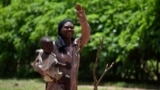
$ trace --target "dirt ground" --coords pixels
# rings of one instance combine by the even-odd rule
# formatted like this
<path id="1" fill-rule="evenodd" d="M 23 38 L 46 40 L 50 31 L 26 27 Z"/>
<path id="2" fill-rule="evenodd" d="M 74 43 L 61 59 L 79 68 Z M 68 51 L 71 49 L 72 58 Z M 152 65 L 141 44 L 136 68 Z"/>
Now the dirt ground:
<path id="1" fill-rule="evenodd" d="M 122 87 L 108 86 L 100 86 L 99 85 L 98 90 L 160 90 L 160 86 L 158 89 L 158 87 L 154 88 L 150 88 L 148 89 L 144 88 L 130 87 Z M 88 90 L 86 89 L 93 90 L 93 86 L 89 85 L 80 85 L 77 87 L 86 88 L 84 89 Z"/>

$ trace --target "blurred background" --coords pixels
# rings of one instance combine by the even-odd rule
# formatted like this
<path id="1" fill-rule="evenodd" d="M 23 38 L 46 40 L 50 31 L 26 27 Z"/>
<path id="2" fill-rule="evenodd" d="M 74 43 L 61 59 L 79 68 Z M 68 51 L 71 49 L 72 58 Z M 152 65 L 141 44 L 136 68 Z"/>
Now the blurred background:
<path id="1" fill-rule="evenodd" d="M 0 79 L 17 78 L 21 79 L 26 78 L 42 78 L 37 72 L 35 72 L 31 64 L 34 60 L 36 56 L 35 50 L 40 47 L 39 41 L 42 36 L 46 35 L 51 36 L 54 41 L 57 36 L 57 29 L 58 23 L 62 20 L 66 18 L 72 19 L 75 24 L 75 37 L 80 36 L 80 26 L 75 11 L 75 7 L 76 3 L 80 3 L 84 8 L 86 12 L 88 21 L 91 27 L 91 35 L 89 43 L 85 47 L 81 53 L 81 59 L 79 71 L 79 81 L 88 82 L 93 82 L 93 67 L 96 56 L 97 51 L 100 45 L 99 38 L 104 38 L 103 48 L 100 54 L 99 59 L 97 70 L 97 74 L 98 78 L 103 72 L 106 64 L 110 64 L 113 62 L 115 62 L 114 66 L 109 70 L 102 80 L 102 82 L 115 82 L 119 81 L 144 83 L 160 84 L 160 18 L 160 0 L 77 0 L 12 0 L 0 0 Z"/>

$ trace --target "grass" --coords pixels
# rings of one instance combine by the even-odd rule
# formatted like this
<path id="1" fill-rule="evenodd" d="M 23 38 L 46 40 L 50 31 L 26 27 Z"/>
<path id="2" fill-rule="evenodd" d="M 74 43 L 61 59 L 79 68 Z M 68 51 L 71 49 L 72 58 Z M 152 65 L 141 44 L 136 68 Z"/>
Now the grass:
<path id="1" fill-rule="evenodd" d="M 1 78 L 0 83 L 0 90 L 44 90 L 45 87 L 45 83 L 37 79 L 32 79 L 34 80 L 31 79 L 27 80 L 23 80 L 11 79 L 6 79 L 8 80 L 4 79 L 2 80 Z"/>
<path id="2" fill-rule="evenodd" d="M 0 79 L 0 90 L 45 90 L 45 83 L 40 79 Z M 147 89 L 146 86 L 140 85 L 143 87 L 140 87 L 135 84 L 128 84 L 123 82 L 119 82 L 117 83 L 107 83 L 102 86 L 101 84 L 98 89 L 99 90 L 160 90 L 159 88 L 155 89 L 157 88 L 153 88 Z M 93 90 L 93 85 L 89 84 L 82 84 L 78 85 L 78 90 Z"/>

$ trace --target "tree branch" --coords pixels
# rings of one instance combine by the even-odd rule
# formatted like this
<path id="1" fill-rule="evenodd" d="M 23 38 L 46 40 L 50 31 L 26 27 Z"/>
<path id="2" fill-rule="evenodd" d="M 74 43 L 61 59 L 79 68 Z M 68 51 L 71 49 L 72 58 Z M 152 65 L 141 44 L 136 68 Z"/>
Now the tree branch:
<path id="1" fill-rule="evenodd" d="M 109 70 L 111 69 L 114 63 L 113 61 L 112 63 L 109 67 L 107 63 L 106 66 L 106 67 L 104 71 L 100 77 L 97 82 L 97 84 L 99 84 L 101 80 L 108 71 Z"/>
<path id="2" fill-rule="evenodd" d="M 93 73 L 94 84 L 98 83 L 97 82 L 96 70 L 99 56 L 103 46 L 103 38 L 98 40 L 100 41 L 100 45 L 97 52 L 96 59 L 94 64 Z"/>
<path id="3" fill-rule="evenodd" d="M 100 45 L 97 52 L 96 58 L 93 69 L 93 73 L 94 85 L 94 90 L 98 90 L 98 86 L 100 82 L 104 76 L 108 71 L 110 69 L 111 69 L 114 63 L 113 61 L 112 64 L 108 66 L 108 64 L 106 64 L 106 67 L 104 71 L 98 80 L 97 81 L 96 70 L 97 66 L 99 57 L 102 50 L 103 44 L 103 42 L 104 38 L 101 39 L 99 39 L 100 43 Z"/>

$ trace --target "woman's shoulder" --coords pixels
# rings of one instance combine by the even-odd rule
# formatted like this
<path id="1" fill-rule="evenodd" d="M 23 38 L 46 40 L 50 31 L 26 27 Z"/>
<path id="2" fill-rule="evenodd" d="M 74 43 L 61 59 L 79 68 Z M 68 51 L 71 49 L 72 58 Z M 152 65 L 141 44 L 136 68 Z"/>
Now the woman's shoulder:
<path id="1" fill-rule="evenodd" d="M 81 38 L 77 38 L 74 40 L 74 44 L 77 44 L 79 49 L 81 50 L 84 46 L 82 43 L 82 42 Z"/>
<path id="2" fill-rule="evenodd" d="M 80 44 L 80 38 L 75 38 L 74 40 L 74 44 Z"/>

